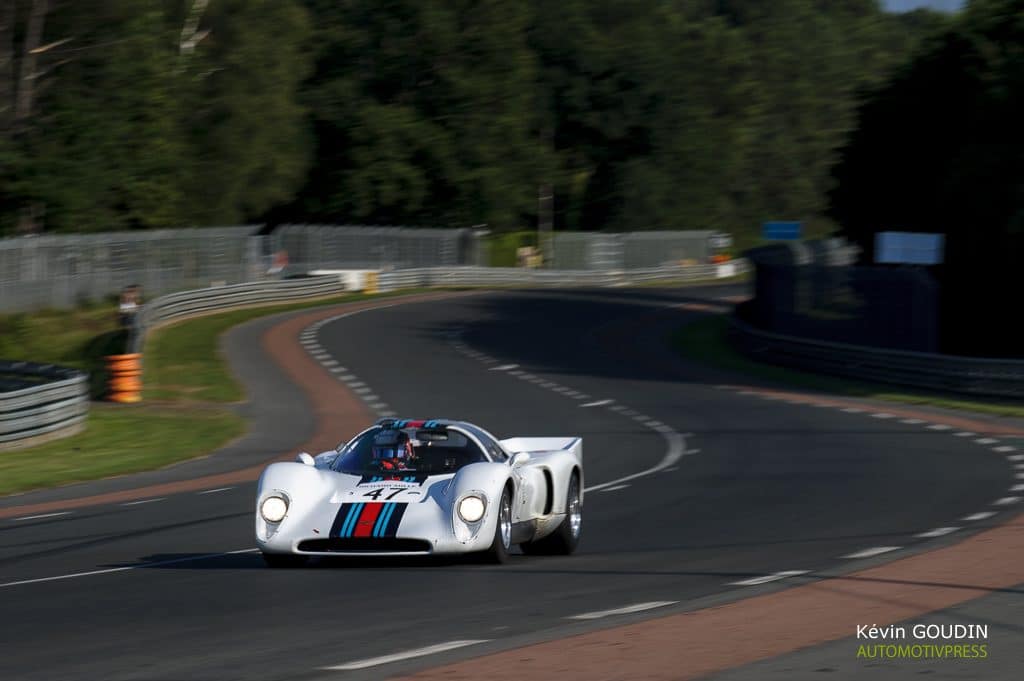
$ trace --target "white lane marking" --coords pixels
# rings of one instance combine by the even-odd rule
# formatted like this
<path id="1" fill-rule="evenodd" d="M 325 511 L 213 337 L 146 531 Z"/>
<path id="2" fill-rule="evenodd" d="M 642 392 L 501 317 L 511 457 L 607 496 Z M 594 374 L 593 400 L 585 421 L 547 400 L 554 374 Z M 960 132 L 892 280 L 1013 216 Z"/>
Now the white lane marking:
<path id="1" fill-rule="evenodd" d="M 338 365 L 338 361 L 331 359 L 326 359 L 321 361 L 321 364 L 326 367 L 330 367 Z"/>
<path id="2" fill-rule="evenodd" d="M 984 445 L 997 444 L 999 440 L 992 438 L 979 438 L 974 440 L 975 443 Z"/>
<path id="3" fill-rule="evenodd" d="M 492 371 L 507 371 L 513 369 L 515 369 L 520 365 L 516 364 L 504 364 L 489 369 Z"/>
<path id="4" fill-rule="evenodd" d="M 901 549 L 903 547 L 895 546 L 881 546 L 879 547 L 873 547 L 842 556 L 842 558 L 853 559 L 866 558 Z"/>
<path id="5" fill-rule="evenodd" d="M 344 381 L 356 380 L 359 378 L 355 375 L 350 373 L 346 374 L 342 374 L 339 378 Z"/>
<path id="6" fill-rule="evenodd" d="M 919 419 L 910 418 L 906 419 L 901 419 L 899 423 L 911 425 L 915 425 L 924 423 L 924 421 Z"/>
<path id="7" fill-rule="evenodd" d="M 645 422 L 645 426 L 646 425 L 652 428 L 658 428 L 664 425 L 660 421 L 654 420 L 650 420 Z"/>
<path id="8" fill-rule="evenodd" d="M 1014 466 L 1015 469 L 1019 470 L 1024 469 L 1024 463 L 1015 463 Z"/>
<path id="9" fill-rule="evenodd" d="M 659 472 L 678 462 L 685 455 L 685 442 L 683 436 L 679 433 L 669 429 L 668 432 L 660 431 L 668 445 L 667 451 L 661 462 L 652 467 L 642 471 L 603 483 L 585 488 L 585 492 L 599 490 Z"/>
<path id="10" fill-rule="evenodd" d="M 154 498 L 136 501 L 123 503 L 122 506 L 131 506 L 140 505 L 159 502 L 166 499 L 162 497 L 160 498 Z"/>
<path id="11" fill-rule="evenodd" d="M 186 562 L 202 560 L 230 555 L 257 552 L 259 548 L 250 548 L 221 553 L 214 553 L 140 564 L 120 567 L 73 573 L 48 577 L 37 578 L 4 583 L 0 583 L 1 588 L 63 580 L 75 578 L 120 572 Z"/>
<path id="12" fill-rule="evenodd" d="M 974 521 L 983 520 L 991 517 L 997 514 L 994 512 L 979 512 L 963 517 L 962 520 L 967 521 Z"/>
<path id="13" fill-rule="evenodd" d="M 1000 506 L 1009 505 L 1016 503 L 1020 501 L 1020 497 L 1014 496 L 1010 496 L 1006 497 L 1003 497 L 993 502 L 992 505 Z"/>
<path id="14" fill-rule="evenodd" d="M 1012 455 L 1007 457 L 1008 460 L 1014 462 L 1019 462 L 1024 461 L 1024 455 Z"/>
<path id="15" fill-rule="evenodd" d="M 628 410 L 628 407 L 620 404 L 616 404 L 609 407 L 610 410 L 618 413 L 622 413 Z"/>
<path id="16" fill-rule="evenodd" d="M 884 419 L 888 419 L 895 418 L 894 415 L 887 413 L 874 413 L 870 415 L 875 418 Z"/>
<path id="17" fill-rule="evenodd" d="M 607 405 L 612 403 L 614 401 L 611 399 L 605 399 L 587 403 L 580 405 L 581 408 L 586 408 L 602 406 Z"/>
<path id="18" fill-rule="evenodd" d="M 40 519 L 56 517 L 66 515 L 73 513 L 70 511 L 66 511 L 62 512 L 57 512 L 34 515 L 19 517 L 13 519 L 16 521 L 22 521 Z"/>
<path id="19" fill-rule="evenodd" d="M 858 413 L 863 413 L 863 409 L 851 407 L 846 407 L 848 408 L 844 408 L 840 411 L 847 413 L 855 414 Z"/>
<path id="20" fill-rule="evenodd" d="M 1024 484 L 1017 484 L 1017 485 L 1010 486 L 1009 491 L 1014 492 L 1024 492 Z"/>
<path id="21" fill-rule="evenodd" d="M 745 586 L 753 586 L 780 580 L 785 579 L 789 577 L 807 574 L 809 571 L 782 571 L 768 575 L 730 583 L 730 585 Z"/>
<path id="22" fill-rule="evenodd" d="M 516 376 L 522 376 L 524 372 L 517 370 L 510 370 L 507 372 L 509 375 Z"/>
<path id="23" fill-rule="evenodd" d="M 609 487 L 602 490 L 604 492 L 610 492 L 619 490 L 627 488 L 631 485 L 628 484 L 622 484 Z"/>
<path id="24" fill-rule="evenodd" d="M 1018 479 L 1024 479 L 1024 473 L 1021 473 L 1019 472 L 1015 474 L 1015 477 Z"/>
<path id="25" fill-rule="evenodd" d="M 946 424 L 934 424 L 927 426 L 928 429 L 938 431 L 945 431 L 952 430 L 952 427 Z"/>
<path id="26" fill-rule="evenodd" d="M 347 368 L 339 365 L 335 366 L 332 366 L 329 368 L 331 372 L 338 373 L 342 373 L 347 371 Z"/>
<path id="27" fill-rule="evenodd" d="M 656 601 L 652 602 L 639 603 L 620 608 L 584 613 L 577 615 L 567 617 L 566 619 L 581 620 L 589 620 L 598 619 L 610 616 L 640 612 L 676 604 L 679 601 Z"/>
<path id="28" fill-rule="evenodd" d="M 931 530 L 916 534 L 915 537 L 922 538 L 934 538 L 943 536 L 954 532 L 960 529 L 959 527 L 941 527 Z"/>
<path id="29" fill-rule="evenodd" d="M 357 380 L 346 380 L 347 385 L 351 388 L 361 388 L 365 386 L 365 383 Z"/>
<path id="30" fill-rule="evenodd" d="M 327 359 L 331 358 L 328 352 L 317 351 L 310 354 L 314 357 L 321 360 Z"/>
<path id="31" fill-rule="evenodd" d="M 994 451 L 1002 453 L 1015 451 L 1016 449 L 1015 447 L 1006 445 L 1001 445 L 1003 446 L 998 446 L 993 448 L 993 452 Z"/>
<path id="32" fill-rule="evenodd" d="M 976 433 L 969 431 L 961 431 L 954 434 L 954 435 L 958 437 L 972 437 L 977 434 Z"/>
<path id="33" fill-rule="evenodd" d="M 364 385 L 363 387 L 354 387 L 352 392 L 362 395 L 367 395 L 372 392 L 372 389 Z"/>
<path id="34" fill-rule="evenodd" d="M 196 494 L 201 495 L 217 493 L 234 489 L 234 486 L 229 486 L 207 490 L 201 491 Z"/>
<path id="35" fill-rule="evenodd" d="M 459 648 L 488 642 L 490 639 L 480 639 L 476 640 L 457 640 L 372 658 L 369 658 L 322 668 L 323 670 L 340 671 L 347 671 L 367 668 L 418 657 L 426 656 Z"/>

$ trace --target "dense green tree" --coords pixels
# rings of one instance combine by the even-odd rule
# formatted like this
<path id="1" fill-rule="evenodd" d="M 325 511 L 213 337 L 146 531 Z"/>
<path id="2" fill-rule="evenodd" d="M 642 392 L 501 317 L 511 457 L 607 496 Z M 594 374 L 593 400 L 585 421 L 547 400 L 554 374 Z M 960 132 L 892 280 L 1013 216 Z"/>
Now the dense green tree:
<path id="1" fill-rule="evenodd" d="M 536 201 L 537 186 L 549 161 L 538 135 L 534 59 L 525 42 L 526 8 L 520 4 L 491 0 L 464 0 L 457 2 L 429 2 L 356 0 L 346 3 L 310 2 L 318 27 L 314 40 L 320 49 L 316 73 L 306 97 L 314 113 L 317 142 L 317 160 L 296 209 L 314 219 L 396 223 L 466 225 L 483 222 L 498 228 L 517 226 Z"/>
<path id="2" fill-rule="evenodd" d="M 975 0 L 955 27 L 928 43 L 925 50 L 862 107 L 856 132 L 851 137 L 836 171 L 838 186 L 832 194 L 831 211 L 849 237 L 861 244 L 869 258 L 873 255 L 874 232 L 888 230 L 945 233 L 945 265 L 935 270 L 943 285 L 942 317 L 945 350 L 972 354 L 992 352 L 1019 355 L 1024 339 L 1020 324 L 1000 294 L 1018 289 L 1015 271 L 1024 256 L 1024 126 L 1024 0 Z"/>

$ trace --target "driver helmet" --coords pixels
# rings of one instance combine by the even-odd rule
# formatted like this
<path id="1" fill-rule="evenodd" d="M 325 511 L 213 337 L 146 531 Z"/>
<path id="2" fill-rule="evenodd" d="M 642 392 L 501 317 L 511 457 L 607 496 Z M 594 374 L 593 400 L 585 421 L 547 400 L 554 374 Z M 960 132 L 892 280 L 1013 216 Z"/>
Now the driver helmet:
<path id="1" fill-rule="evenodd" d="M 383 430 L 375 436 L 372 451 L 372 458 L 376 461 L 395 459 L 403 460 L 407 462 L 414 458 L 413 446 L 408 435 L 404 432 L 399 430 Z"/>

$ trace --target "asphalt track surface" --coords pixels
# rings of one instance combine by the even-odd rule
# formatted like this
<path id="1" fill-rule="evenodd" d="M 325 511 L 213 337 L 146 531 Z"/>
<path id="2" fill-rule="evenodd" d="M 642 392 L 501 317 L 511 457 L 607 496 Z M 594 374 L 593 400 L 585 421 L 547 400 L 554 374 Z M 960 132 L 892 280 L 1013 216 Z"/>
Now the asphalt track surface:
<path id="1" fill-rule="evenodd" d="M 404 416 L 461 418 L 479 423 L 499 435 L 581 435 L 585 445 L 586 495 L 583 542 L 574 557 L 540 558 L 515 555 L 507 566 L 487 566 L 459 560 L 319 562 L 304 570 L 267 570 L 252 549 L 253 483 L 207 493 L 186 492 L 148 503 L 81 508 L 68 515 L 0 522 L 0 679 L 144 679 L 148 680 L 378 678 L 493 649 L 619 623 L 654 613 L 742 597 L 751 588 L 732 584 L 784 571 L 836 572 L 867 564 L 845 556 L 875 547 L 898 546 L 912 550 L 951 540 L 914 537 L 981 510 L 1005 494 L 1013 469 L 1002 456 L 987 455 L 971 440 L 893 420 L 769 400 L 721 388 L 737 378 L 675 359 L 666 346 L 667 333 L 701 311 L 694 309 L 742 292 L 735 287 L 486 293 L 441 302 L 397 304 L 324 323 L 314 339 L 372 401 Z M 248 406 L 257 437 L 243 442 L 259 455 L 239 451 L 138 478 L 149 482 L 255 463 L 276 448 L 289 449 L 312 428 L 300 391 L 261 359 L 256 339 L 274 320 L 262 320 L 232 333 L 233 364 L 259 403 Z M 327 667 L 456 640 L 489 641 L 439 655 L 353 671 L 324 671 Z M 580 614 L 654 602 L 669 604 L 642 614 L 587 620 L 569 619 Z M 24 503 L 132 484 L 135 477 L 24 497 Z M 675 437 L 683 446 L 670 466 L 618 484 L 606 484 L 664 464 Z"/>

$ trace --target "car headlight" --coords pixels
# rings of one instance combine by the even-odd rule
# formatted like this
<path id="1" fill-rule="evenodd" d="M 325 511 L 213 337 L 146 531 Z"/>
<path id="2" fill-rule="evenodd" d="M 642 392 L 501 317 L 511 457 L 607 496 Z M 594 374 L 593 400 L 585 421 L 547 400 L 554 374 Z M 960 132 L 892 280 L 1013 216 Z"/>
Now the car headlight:
<path id="1" fill-rule="evenodd" d="M 260 506 L 260 511 L 262 518 L 268 522 L 275 523 L 279 522 L 285 517 L 288 506 L 287 502 L 282 496 L 270 496 L 263 500 Z"/>
<path id="2" fill-rule="evenodd" d="M 484 499 L 479 496 L 472 495 L 464 497 L 458 504 L 457 509 L 459 515 L 462 520 L 468 523 L 474 523 L 479 521 L 484 515 L 486 505 Z"/>

